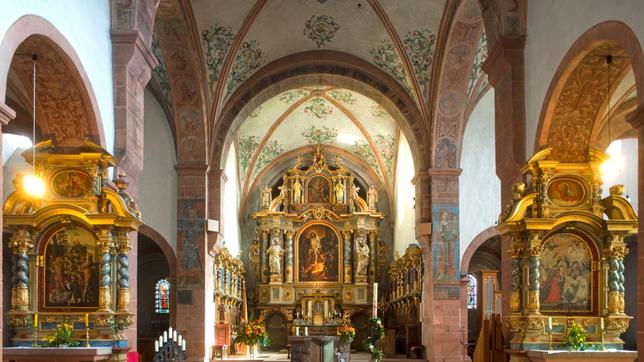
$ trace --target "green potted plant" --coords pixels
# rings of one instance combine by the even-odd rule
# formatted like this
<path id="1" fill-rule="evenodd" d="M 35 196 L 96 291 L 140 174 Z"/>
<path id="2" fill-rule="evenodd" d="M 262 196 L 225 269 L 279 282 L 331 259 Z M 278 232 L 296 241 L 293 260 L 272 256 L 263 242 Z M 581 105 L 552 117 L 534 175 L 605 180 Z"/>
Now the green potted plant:
<path id="1" fill-rule="evenodd" d="M 587 336 L 586 331 L 583 326 L 573 321 L 564 331 L 564 337 L 565 345 L 569 347 L 570 349 L 578 351 L 584 349 L 586 344 Z"/>
<path id="2" fill-rule="evenodd" d="M 263 320 L 260 318 L 259 320 L 246 322 L 242 321 L 237 331 L 237 335 L 234 342 L 246 344 L 249 349 L 250 358 L 254 360 L 257 346 L 268 347 L 271 342 L 265 329 Z"/>
<path id="3" fill-rule="evenodd" d="M 45 338 L 48 347 L 78 347 L 81 345 L 79 341 L 73 337 L 73 329 L 71 325 L 66 323 L 58 324 L 54 330 L 54 332 Z"/>

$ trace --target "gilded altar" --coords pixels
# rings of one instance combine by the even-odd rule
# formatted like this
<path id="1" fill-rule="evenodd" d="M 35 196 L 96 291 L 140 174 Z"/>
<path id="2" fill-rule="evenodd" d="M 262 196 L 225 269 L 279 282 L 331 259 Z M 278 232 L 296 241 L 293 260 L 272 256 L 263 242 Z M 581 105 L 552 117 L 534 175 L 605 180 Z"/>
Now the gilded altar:
<path id="1" fill-rule="evenodd" d="M 387 255 L 385 244 L 380 238 L 380 221 L 385 217 L 377 208 L 377 191 L 375 186 L 365 187 L 362 192 L 352 172 L 345 167 L 339 154 L 331 165 L 318 144 L 306 162 L 302 156 L 298 157 L 294 166 L 283 174 L 276 186 L 280 193 L 273 197 L 272 187 L 264 186 L 261 194 L 259 211 L 253 215 L 257 222 L 256 239 L 250 246 L 249 257 L 256 275 L 258 294 L 258 308 L 262 315 L 277 311 L 287 317 L 289 327 L 302 326 L 320 327 L 337 325 L 343 317 L 348 317 L 362 311 L 369 311 L 372 303 L 371 286 L 383 272 Z"/>
<path id="2" fill-rule="evenodd" d="M 51 141 L 43 141 L 24 153 L 23 157 L 34 166 L 35 174 L 44 180 L 46 190 L 43 197 L 31 197 L 22 184 L 22 175 L 18 174 L 14 180 L 15 191 L 8 196 L 3 208 L 4 232 L 11 235 L 8 244 L 12 252 L 11 307 L 7 314 L 12 330 L 12 345 L 31 345 L 32 339 L 46 337 L 58 324 L 65 323 L 72 325 L 76 337 L 84 340 L 88 335 L 90 342 L 99 345 L 122 346 L 122 331 L 133 322 L 133 315 L 129 308 L 130 296 L 129 283 L 128 254 L 132 247 L 129 232 L 137 230 L 142 223 L 137 205 L 127 191 L 127 183 L 123 177 L 113 182 L 108 180 L 108 169 L 116 164 L 111 155 L 95 144 L 85 142 L 78 147 L 62 149 L 56 148 Z"/>
<path id="3" fill-rule="evenodd" d="M 598 150 L 589 150 L 587 163 L 562 163 L 552 158 L 550 149 L 544 149 L 533 156 L 522 169 L 524 182 L 513 185 L 513 197 L 502 213 L 497 227 L 500 233 L 509 239 L 508 251 L 511 259 L 511 286 L 510 313 L 504 317 L 513 334 L 511 344 L 514 349 L 544 349 L 551 345 L 560 346 L 563 342 L 563 333 L 567 326 L 574 322 L 585 327 L 590 343 L 604 342 L 606 346 L 621 348 L 623 343 L 619 336 L 626 330 L 632 317 L 624 314 L 624 257 L 628 252 L 623 238 L 637 232 L 638 221 L 632 206 L 622 195 L 624 186 L 618 185 L 610 188 L 610 195 L 602 199 L 600 166 L 608 157 Z"/>

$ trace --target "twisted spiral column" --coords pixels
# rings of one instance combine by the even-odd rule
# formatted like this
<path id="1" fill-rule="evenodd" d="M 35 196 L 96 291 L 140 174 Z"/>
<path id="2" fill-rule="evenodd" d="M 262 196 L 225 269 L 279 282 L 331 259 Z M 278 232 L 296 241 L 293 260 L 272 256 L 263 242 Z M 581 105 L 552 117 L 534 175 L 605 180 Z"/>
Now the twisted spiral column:
<path id="1" fill-rule="evenodd" d="M 368 238 L 369 244 L 370 254 L 368 270 L 368 279 L 370 283 L 374 283 L 377 279 L 376 258 L 377 253 L 376 250 L 376 241 L 377 233 L 374 231 L 370 231 L 368 234 Z"/>
<path id="2" fill-rule="evenodd" d="M 285 274 L 285 283 L 293 283 L 294 269 L 293 271 L 294 255 L 293 249 L 294 245 L 294 231 L 288 229 L 286 232 L 286 248 L 285 246 L 286 251 Z"/>
<path id="3" fill-rule="evenodd" d="M 343 255 L 344 263 L 344 283 L 352 283 L 352 265 L 351 244 L 351 240 L 352 230 L 346 230 L 342 232 L 344 244 L 344 252 L 343 250 L 344 256 Z"/>
<path id="4" fill-rule="evenodd" d="M 607 260 L 608 268 L 608 314 L 624 314 L 624 294 L 625 290 L 624 285 L 624 264 L 623 259 L 628 252 L 628 250 L 621 240 L 616 239 L 613 241 L 609 242 L 604 251 Z"/>
<path id="5" fill-rule="evenodd" d="M 520 260 L 522 251 L 521 249 L 515 247 L 508 249 L 511 259 L 511 286 L 510 309 L 511 313 L 519 313 L 521 308 L 521 281 L 522 273 Z"/>
<path id="6" fill-rule="evenodd" d="M 116 233 L 116 245 L 118 269 L 118 279 L 117 283 L 118 289 L 118 311 L 129 311 L 129 301 L 130 297 L 129 292 L 129 261 L 128 254 L 132 248 L 126 230 L 118 230 Z"/>
<path id="7" fill-rule="evenodd" d="M 269 271 L 268 264 L 268 258 L 269 230 L 260 230 L 261 242 L 261 279 L 262 283 L 268 283 L 269 276 L 268 269 Z"/>
<path id="8" fill-rule="evenodd" d="M 113 236 L 110 228 L 104 228 L 99 230 L 98 235 L 98 240 L 97 244 L 100 257 L 99 282 L 99 310 L 106 311 L 111 310 L 111 287 L 112 283 L 111 276 L 111 256 L 110 251 L 113 244 Z"/>
<path id="9" fill-rule="evenodd" d="M 28 230 L 24 229 L 18 229 L 12 237 L 10 241 L 9 246 L 13 252 L 12 281 L 11 306 L 13 311 L 27 311 L 29 307 L 29 301 L 30 297 L 29 292 L 30 277 L 29 272 L 29 264 L 28 251 L 33 248 L 33 242 L 32 237 Z"/>

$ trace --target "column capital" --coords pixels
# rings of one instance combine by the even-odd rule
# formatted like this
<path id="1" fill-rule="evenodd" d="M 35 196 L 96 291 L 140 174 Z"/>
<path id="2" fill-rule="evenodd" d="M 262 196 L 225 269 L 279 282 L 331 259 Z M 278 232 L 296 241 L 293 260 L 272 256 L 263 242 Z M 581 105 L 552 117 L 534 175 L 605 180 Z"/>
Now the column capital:
<path id="1" fill-rule="evenodd" d="M 16 117 L 16 112 L 4 103 L 0 103 L 0 126 L 3 126 L 7 124 Z"/>
<path id="2" fill-rule="evenodd" d="M 524 51 L 526 40 L 526 36 L 519 36 L 513 37 L 501 36 L 497 42 L 495 47 L 490 51 L 487 58 L 482 66 L 483 71 L 488 75 L 488 78 L 491 85 L 496 88 L 504 78 L 511 75 L 509 71 L 510 64 L 514 62 L 512 56 L 516 55 L 511 53 L 521 52 L 521 60 Z"/>

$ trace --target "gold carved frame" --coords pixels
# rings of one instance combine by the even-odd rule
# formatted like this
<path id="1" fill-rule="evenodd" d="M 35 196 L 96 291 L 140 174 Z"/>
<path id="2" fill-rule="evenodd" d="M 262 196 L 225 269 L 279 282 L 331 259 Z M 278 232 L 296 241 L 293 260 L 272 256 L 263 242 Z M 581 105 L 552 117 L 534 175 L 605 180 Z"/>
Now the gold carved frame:
<path id="1" fill-rule="evenodd" d="M 343 282 L 343 248 L 341 235 L 338 231 L 336 226 L 329 222 L 320 220 L 315 220 L 303 224 L 296 233 L 294 243 L 294 280 L 296 284 L 303 285 L 327 285 L 340 286 Z M 304 231 L 310 227 L 315 225 L 323 225 L 328 227 L 335 233 L 338 244 L 338 281 L 300 281 L 299 278 L 299 248 L 300 238 Z"/>

